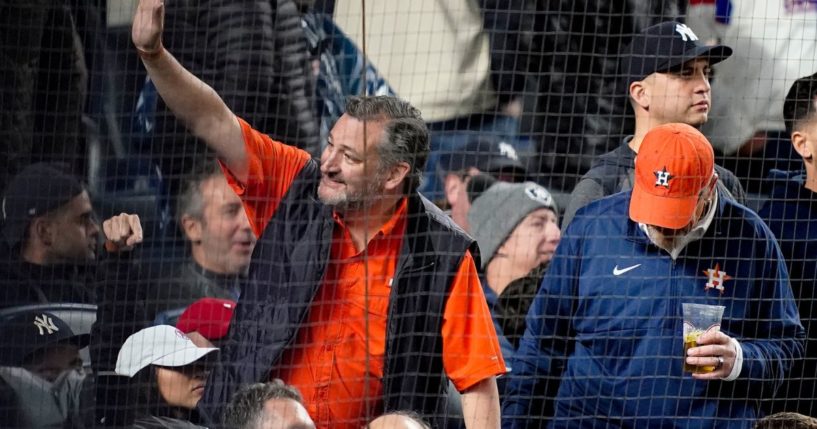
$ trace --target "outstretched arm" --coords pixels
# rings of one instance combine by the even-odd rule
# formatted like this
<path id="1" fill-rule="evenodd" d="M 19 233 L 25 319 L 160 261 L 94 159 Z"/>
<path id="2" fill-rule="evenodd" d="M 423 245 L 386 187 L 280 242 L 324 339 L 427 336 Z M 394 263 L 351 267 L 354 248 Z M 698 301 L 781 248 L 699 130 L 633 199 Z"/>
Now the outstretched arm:
<path id="1" fill-rule="evenodd" d="M 239 181 L 246 182 L 248 174 L 248 160 L 239 123 L 234 115 L 215 91 L 205 83 L 189 72 L 163 47 L 161 39 L 164 25 L 164 0 L 140 0 L 132 26 L 132 40 L 151 79 L 165 103 L 195 136 L 203 140 L 217 155 Z"/>

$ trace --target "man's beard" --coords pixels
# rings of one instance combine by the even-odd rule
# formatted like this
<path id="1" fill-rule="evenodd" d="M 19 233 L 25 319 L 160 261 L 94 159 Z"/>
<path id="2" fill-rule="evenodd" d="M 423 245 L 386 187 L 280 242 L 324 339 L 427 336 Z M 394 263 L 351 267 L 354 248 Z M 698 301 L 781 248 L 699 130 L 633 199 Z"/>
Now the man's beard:
<path id="1" fill-rule="evenodd" d="M 335 210 L 342 213 L 347 212 L 362 211 L 371 208 L 376 202 L 382 198 L 385 190 L 384 179 L 380 174 L 376 174 L 374 178 L 366 184 L 364 190 L 359 190 L 344 192 L 340 192 L 327 197 L 318 195 L 321 201 Z"/>

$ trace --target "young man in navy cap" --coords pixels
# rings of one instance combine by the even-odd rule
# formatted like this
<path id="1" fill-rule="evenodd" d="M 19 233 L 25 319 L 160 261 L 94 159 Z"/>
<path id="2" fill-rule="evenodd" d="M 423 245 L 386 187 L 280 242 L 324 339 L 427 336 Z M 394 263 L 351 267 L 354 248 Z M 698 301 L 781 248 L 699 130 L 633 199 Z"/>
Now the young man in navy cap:
<path id="1" fill-rule="evenodd" d="M 83 427 L 88 413 L 82 402 L 85 398 L 83 387 L 86 375 L 82 370 L 83 363 L 79 351 L 89 343 L 89 334 L 75 334 L 67 323 L 55 315 L 47 312 L 27 311 L 2 320 L 0 327 L 0 427 Z"/>
<path id="2" fill-rule="evenodd" d="M 633 188 L 634 160 L 644 137 L 654 127 L 669 123 L 682 123 L 697 127 L 705 123 L 709 117 L 711 102 L 710 78 L 712 65 L 729 58 L 733 49 L 721 45 L 709 46 L 702 43 L 691 29 L 684 24 L 672 20 L 646 28 L 634 36 L 630 44 L 621 53 L 619 68 L 627 88 L 631 105 L 634 111 L 636 128 L 633 135 L 627 137 L 619 148 L 600 156 L 574 189 L 566 209 L 562 225 L 563 231 L 571 221 L 578 209 L 599 198 Z M 715 166 L 720 178 L 719 185 L 724 196 L 734 198 L 740 203 L 744 198 L 744 191 L 734 174 L 720 167 Z"/>

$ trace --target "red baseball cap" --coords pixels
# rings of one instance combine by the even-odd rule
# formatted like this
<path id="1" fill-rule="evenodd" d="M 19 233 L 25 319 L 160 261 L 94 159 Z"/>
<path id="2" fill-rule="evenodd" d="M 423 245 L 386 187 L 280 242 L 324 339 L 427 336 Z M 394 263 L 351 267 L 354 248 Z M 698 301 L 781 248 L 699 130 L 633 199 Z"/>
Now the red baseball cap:
<path id="1" fill-rule="evenodd" d="M 702 133 L 692 126 L 677 123 L 658 126 L 647 133 L 639 149 L 635 163 L 635 181 L 629 208 L 629 216 L 633 221 L 645 224 L 673 229 L 680 229 L 688 225 L 693 216 L 700 193 L 709 184 L 714 171 L 714 154 L 711 145 Z"/>
<path id="2" fill-rule="evenodd" d="M 189 305 L 185 311 L 179 317 L 176 327 L 185 334 L 197 331 L 204 337 L 211 341 L 217 340 L 225 337 L 229 329 L 230 322 L 237 302 L 228 299 L 208 298 L 202 298 Z"/>

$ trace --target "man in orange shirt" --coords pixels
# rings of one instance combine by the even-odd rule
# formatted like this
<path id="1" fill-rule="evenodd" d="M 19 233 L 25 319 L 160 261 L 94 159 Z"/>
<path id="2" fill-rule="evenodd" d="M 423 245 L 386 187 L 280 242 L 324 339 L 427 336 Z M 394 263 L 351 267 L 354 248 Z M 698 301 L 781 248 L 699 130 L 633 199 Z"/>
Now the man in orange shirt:
<path id="1" fill-rule="evenodd" d="M 301 390 L 307 409 L 319 428 L 358 428 L 385 411 L 415 411 L 438 427 L 444 425 L 448 380 L 462 393 L 463 416 L 468 428 L 499 428 L 499 405 L 495 378 L 506 370 L 473 262 L 473 241 L 416 191 L 429 151 L 428 132 L 418 110 L 394 97 L 354 97 L 332 130 L 319 164 L 304 151 L 274 141 L 235 116 L 213 90 L 188 72 L 162 47 L 163 6 L 161 0 L 141 0 L 134 22 L 132 38 L 146 68 L 163 99 L 188 128 L 218 154 L 229 183 L 242 200 L 258 242 L 227 341 L 198 410 L 209 425 L 217 424 L 223 406 L 240 384 L 279 378 Z"/>

